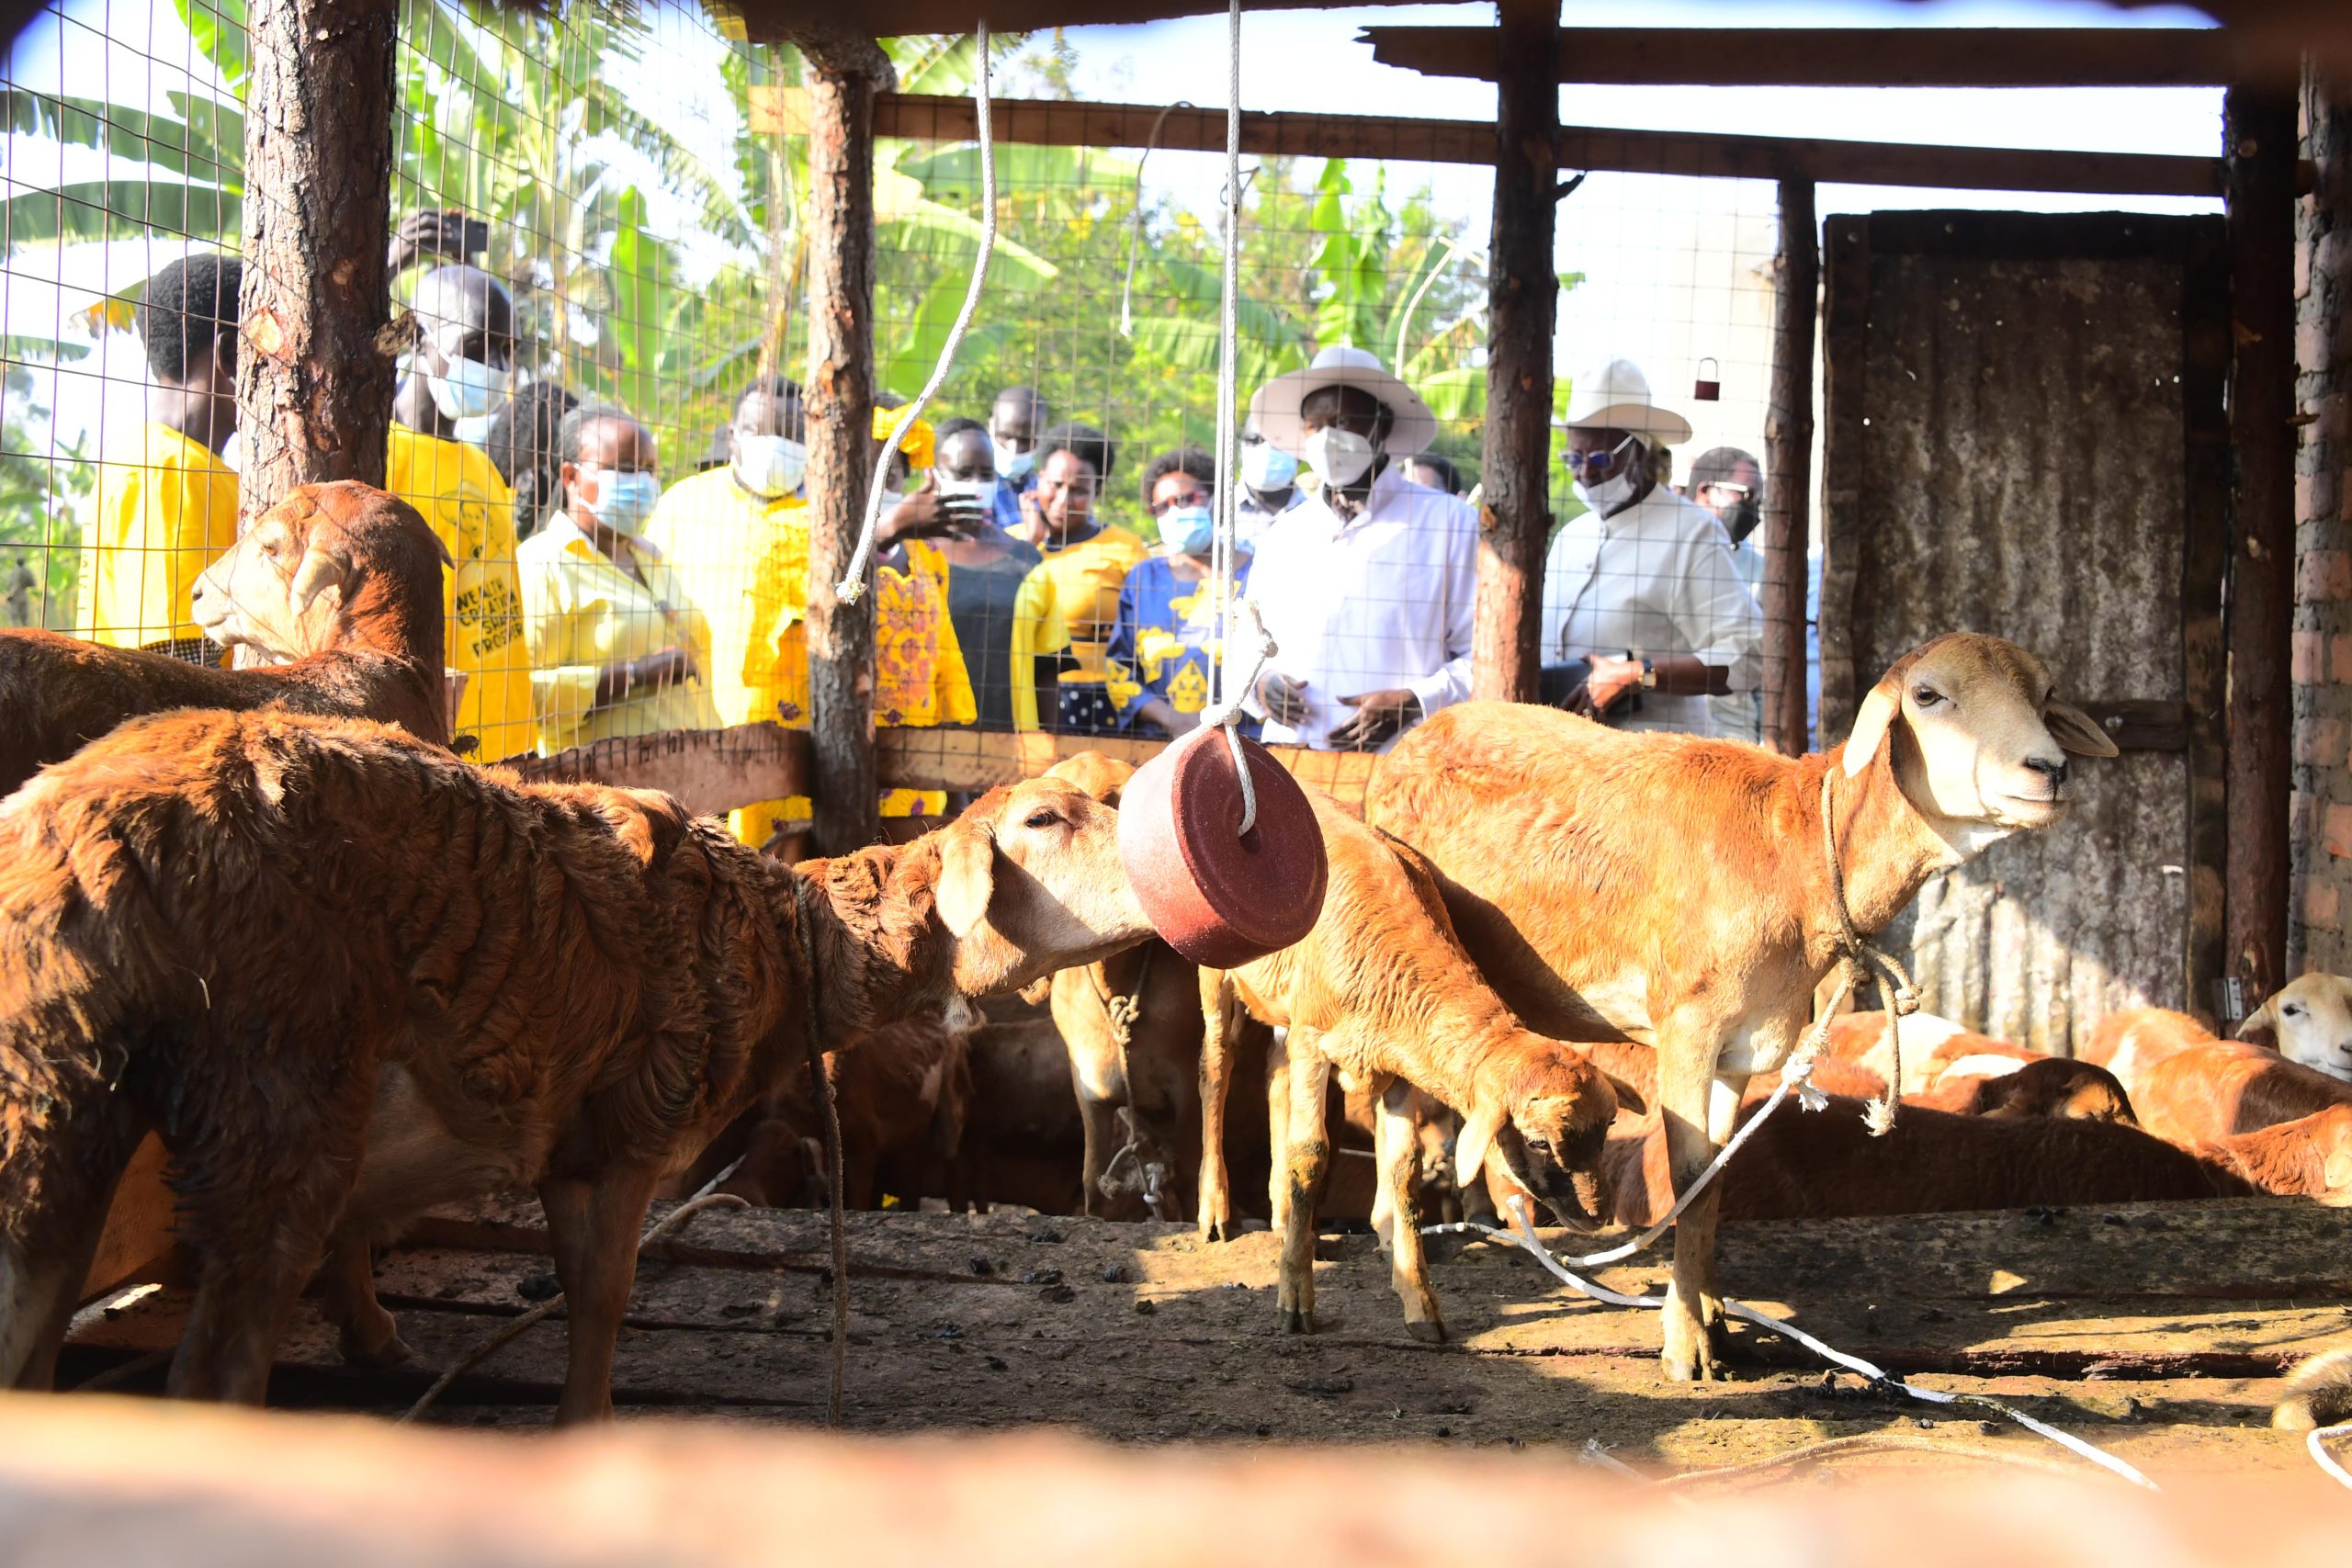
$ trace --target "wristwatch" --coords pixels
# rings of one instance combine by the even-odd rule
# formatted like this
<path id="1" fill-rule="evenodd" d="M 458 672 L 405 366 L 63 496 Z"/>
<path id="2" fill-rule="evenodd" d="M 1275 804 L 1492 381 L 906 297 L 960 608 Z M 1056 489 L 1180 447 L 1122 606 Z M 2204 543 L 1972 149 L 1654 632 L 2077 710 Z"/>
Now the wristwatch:
<path id="1" fill-rule="evenodd" d="M 1637 661 L 1641 670 L 1640 686 L 1654 690 L 1657 684 L 1657 676 L 1652 661 L 1645 658 L 1639 658 Z M 1629 649 L 1623 657 L 1629 660 L 1636 660 L 1636 655 Z"/>

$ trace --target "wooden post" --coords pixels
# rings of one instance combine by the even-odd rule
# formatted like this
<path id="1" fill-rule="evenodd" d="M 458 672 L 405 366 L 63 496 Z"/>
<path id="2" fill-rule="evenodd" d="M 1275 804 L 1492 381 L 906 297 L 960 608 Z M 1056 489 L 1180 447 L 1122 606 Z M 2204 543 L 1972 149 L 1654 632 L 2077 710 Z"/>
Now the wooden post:
<path id="1" fill-rule="evenodd" d="M 2295 587 L 2293 221 L 2298 156 L 2296 100 L 2275 91 L 2232 87 L 2225 96 L 2226 198 L 2235 351 L 2230 378 L 2231 441 L 2234 462 L 2233 547 L 2229 595 L 2226 794 L 2228 831 L 2224 914 L 2229 966 L 2248 1011 L 2283 981 L 2289 901 L 2292 706 L 2290 645 Z"/>
<path id="2" fill-rule="evenodd" d="M 249 12 L 251 71 L 245 106 L 243 288 L 240 305 L 243 365 L 239 400 L 242 435 L 241 512 L 248 521 L 300 484 L 350 479 L 382 484 L 393 386 L 392 362 L 385 345 L 394 46 L 398 9 L 394 0 L 255 0 Z"/>
<path id="3" fill-rule="evenodd" d="M 1765 485 L 1768 503 L 1762 523 L 1763 714 L 1765 741 L 1786 756 L 1804 753 L 1812 745 L 1806 713 L 1805 640 L 1807 558 L 1812 492 L 1814 355 L 1820 264 L 1815 185 L 1807 179 L 1783 179 L 1779 183 L 1780 265 L 1775 313 L 1774 349 L 1766 429 Z"/>
<path id="4" fill-rule="evenodd" d="M 1480 697 L 1532 703 L 1537 698 L 1544 562 L 1551 519 L 1548 510 L 1554 331 L 1557 290 L 1554 253 L 1558 87 L 1555 78 L 1557 0 L 1500 0 L 1497 51 L 1499 100 L 1489 267 L 1489 315 L 1478 577 L 1474 648 L 1474 693 Z"/>
<path id="5" fill-rule="evenodd" d="M 876 240 L 873 181 L 873 108 L 876 95 L 896 85 L 889 60 L 871 39 L 855 33 L 809 30 L 795 35 L 807 61 L 809 100 L 809 360 L 804 396 L 808 432 L 809 560 L 806 618 L 814 746 L 813 807 L 816 853 L 830 855 L 854 851 L 879 840 L 878 773 L 875 744 L 875 620 L 872 591 L 845 604 L 833 592 L 855 549 L 873 467 L 874 298 Z"/>

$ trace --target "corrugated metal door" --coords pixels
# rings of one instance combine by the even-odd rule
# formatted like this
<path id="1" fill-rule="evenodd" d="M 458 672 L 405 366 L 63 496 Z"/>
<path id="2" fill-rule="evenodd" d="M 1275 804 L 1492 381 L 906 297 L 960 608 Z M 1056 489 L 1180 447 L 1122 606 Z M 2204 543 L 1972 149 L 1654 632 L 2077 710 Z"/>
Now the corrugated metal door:
<path id="1" fill-rule="evenodd" d="M 1860 695 L 1900 652 L 1946 630 L 1990 631 L 2032 649 L 2053 667 L 2063 694 L 2100 718 L 2125 750 L 2116 761 L 2085 764 L 2079 807 L 2064 827 L 2010 840 L 1929 885 L 1889 936 L 1897 953 L 1907 948 L 1929 1010 L 2040 1049 L 2065 1052 L 2105 1012 L 2143 1002 L 2208 1012 L 2221 956 L 2222 669 L 2220 617 L 2227 501 L 2222 383 L 2230 345 L 2221 219 L 1924 211 L 1830 220 L 1826 232 L 1825 529 L 1822 618 L 1822 733 L 1843 736 Z"/>

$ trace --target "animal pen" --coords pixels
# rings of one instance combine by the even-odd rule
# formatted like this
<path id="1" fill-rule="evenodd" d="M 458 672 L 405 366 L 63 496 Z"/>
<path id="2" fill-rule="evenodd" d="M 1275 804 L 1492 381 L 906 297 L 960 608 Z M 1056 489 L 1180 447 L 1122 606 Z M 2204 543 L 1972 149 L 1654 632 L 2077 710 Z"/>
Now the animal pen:
<path id="1" fill-rule="evenodd" d="M 1751 554 L 1759 652 L 1749 698 L 1755 735 L 1789 756 L 1834 745 L 1904 650 L 1964 626 L 2032 649 L 2121 754 L 2084 768 L 2072 819 L 1933 878 L 1885 936 L 1934 1015 L 2061 1057 L 2121 1009 L 2171 1008 L 2224 1034 L 2303 970 L 2343 969 L 2352 814 L 2352 498 L 2343 432 L 2352 283 L 2352 36 L 2270 30 L 2249 0 L 2220 29 L 1756 29 L 1720 35 L 1702 58 L 1669 29 L 1563 27 L 1555 6 L 1501 0 L 1496 27 L 1370 26 L 1363 40 L 1384 64 L 1497 84 L 1494 122 L 1248 107 L 1236 121 L 1243 187 L 1228 192 L 1223 86 L 1193 104 L 1080 102 L 1056 28 L 1210 10 L 1150 0 L 1012 0 L 988 17 L 995 56 L 938 0 L 865 16 L 784 1 L 501 8 L 473 0 L 94 0 L 31 14 L 9 63 L 0 283 L 8 374 L 0 542 L 11 624 L 208 656 L 185 599 L 209 550 L 100 559 L 123 473 L 196 463 L 247 525 L 300 485 L 356 479 L 413 498 L 453 554 L 446 609 L 458 748 L 523 777 L 663 790 L 773 851 L 835 854 L 911 834 L 977 795 L 1089 750 L 1140 765 L 1170 743 L 1136 705 L 1204 711 L 1182 647 L 1122 636 L 1116 580 L 949 613 L 964 560 L 918 540 L 843 596 L 876 477 L 913 496 L 954 431 L 1014 386 L 1102 442 L 1091 519 L 1143 559 L 1170 536 L 1144 472 L 1161 453 L 1216 450 L 1238 401 L 1337 344 L 1371 351 L 1417 394 L 1477 512 L 1475 573 L 1409 579 L 1393 592 L 1464 628 L 1463 695 L 1534 703 L 1561 655 L 1545 565 L 1582 505 L 1556 455 L 1583 362 L 1634 357 L 1690 431 L 1676 456 L 1739 448 L 1766 476 Z M 1603 1447 L 1647 1472 L 1713 1471 L 1838 1439 L 1998 1462 L 2043 1453 L 2010 1426 L 1920 1408 L 1781 1337 L 1739 1331 L 1728 1390 L 1659 1383 L 1646 1319 L 1577 1296 L 1502 1239 L 1433 1239 L 1456 1346 L 1403 1339 L 1373 1235 L 1342 1224 L 1317 1240 L 1323 1332 L 1275 1337 L 1276 1235 L 1206 1243 L 1189 1222 L 1080 1214 L 1076 1108 L 1009 1128 L 983 1109 L 1068 1082 L 1037 1010 L 991 1001 L 963 1137 L 994 1213 L 945 1213 L 937 1171 L 888 1165 L 849 1231 L 848 1424 L 866 1432 L 1054 1426 L 1115 1439 Z M 2256 1198 L 1728 1224 L 1726 1287 L 1900 1377 L 2028 1411 L 2154 1476 L 2304 1467 L 2301 1439 L 2257 1431 L 2297 1361 L 2352 1343 L 2340 1209 Z M 595 658 L 698 646 L 696 722 L 619 736 L 548 700 L 590 657 L 545 650 L 527 580 L 565 505 L 557 395 L 635 420 L 663 485 L 729 482 L 743 398 L 790 379 L 805 438 L 805 532 L 648 525 L 703 625 L 690 635 L 664 599 Z M 831 1267 L 815 1210 L 709 1213 L 647 1250 L 613 1376 L 623 1407 L 812 1423 L 823 1414 Z M 1586 85 L 2220 87 L 2225 124 L 2210 158 L 1622 130 L 1564 123 Z M 308 1301 L 279 1347 L 274 1402 L 394 1414 L 555 1288 L 539 1208 L 519 1197 L 434 1213 L 378 1269 L 413 1359 L 390 1371 L 353 1367 Z M 61 1366 L 60 1386 L 155 1388 L 188 1307 L 154 1152 L 129 1179 Z M 157 455 L 149 281 L 210 253 L 243 261 L 235 299 L 176 298 L 179 341 L 232 321 L 243 344 L 235 454 Z M 513 403 L 483 441 L 484 409 L 427 400 L 436 273 L 478 266 L 508 303 Z M 457 1379 L 424 1420 L 535 1427 L 565 1375 L 560 1327 L 538 1323 Z M 1862 186 L 2055 193 L 2078 211 L 1834 210 L 1823 189 Z M 1272 745 L 1296 779 L 1360 808 L 1375 753 Z M 891 472 L 876 452 L 952 348 L 954 370 Z M 1241 216 L 1230 382 L 1220 381 L 1227 199 Z M 1600 1269 L 1604 1289 L 1655 1295 L 1660 1257 Z M 1490 181 L 1483 231 L 1444 197 Z M 967 332 L 956 321 L 983 243 L 991 259 Z"/>

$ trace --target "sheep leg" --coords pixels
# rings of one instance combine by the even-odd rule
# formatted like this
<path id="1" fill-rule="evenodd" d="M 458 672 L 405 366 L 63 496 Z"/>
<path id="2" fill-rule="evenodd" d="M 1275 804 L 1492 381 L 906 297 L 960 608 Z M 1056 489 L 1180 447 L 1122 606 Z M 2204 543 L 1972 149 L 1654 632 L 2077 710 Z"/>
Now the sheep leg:
<path id="1" fill-rule="evenodd" d="M 0 1244 L 0 1387 L 45 1393 L 54 1388 L 56 1365 L 82 1286 L 86 1280 L 104 1227 L 102 1222 L 83 1226 L 84 1239 L 57 1254 L 37 1258 L 23 1256 Z"/>
<path id="2" fill-rule="evenodd" d="M 1314 1253 L 1317 1235 L 1316 1205 L 1328 1164 L 1330 1147 L 1325 1118 L 1325 1102 L 1330 1063 L 1322 1054 L 1315 1032 L 1295 1026 L 1289 1032 L 1289 1134 L 1283 1169 L 1286 1196 L 1277 1304 L 1283 1330 L 1295 1334 L 1314 1331 Z"/>
<path id="3" fill-rule="evenodd" d="M 1199 1067 L 1202 1139 L 1196 1221 L 1203 1241 L 1231 1240 L 1234 1235 L 1231 1201 L 1225 1151 L 1225 1124 L 1231 1071 L 1226 984 L 1221 971 L 1204 969 L 1198 972 L 1204 1030 Z"/>
<path id="4" fill-rule="evenodd" d="M 1269 1127 L 1269 1196 L 1271 1226 L 1278 1235 L 1284 1229 L 1289 1207 L 1286 1171 L 1289 1145 L 1291 1067 L 1287 1052 L 1288 1030 L 1276 1028 L 1264 1059 Z"/>
<path id="5" fill-rule="evenodd" d="M 230 1191 L 189 1216 L 195 1248 L 202 1259 L 200 1280 L 167 1381 L 172 1397 L 263 1404 L 277 1348 L 305 1284 L 320 1268 L 356 1172 L 357 1158 L 322 1153 L 315 1158 L 314 1176 L 287 1190 Z M 218 1224 L 219 1211 L 232 1205 L 243 1213 L 235 1224 Z"/>
<path id="6" fill-rule="evenodd" d="M 659 1173 L 650 1168 L 619 1167 L 586 1179 L 548 1178 L 537 1189 L 548 1219 L 557 1274 L 565 1291 L 569 1327 L 566 1380 L 555 1417 L 558 1426 L 612 1418 L 611 1371 L 616 1348 L 634 1279 L 639 1240 Z"/>
<path id="7" fill-rule="evenodd" d="M 1111 1154 L 1121 1145 L 1114 1121 L 1115 1106 L 1109 1100 L 1090 1093 L 1085 1076 L 1072 1058 L 1072 1077 L 1081 1115 L 1083 1147 L 1081 1169 L 1082 1195 L 1081 1212 L 1089 1217 L 1109 1217 L 1110 1202 L 1099 1185 Z"/>
<path id="8" fill-rule="evenodd" d="M 339 1350 L 346 1362 L 357 1368 L 381 1370 L 400 1365 L 412 1359 L 413 1351 L 399 1336 L 397 1321 L 381 1304 L 373 1287 L 373 1243 L 364 1228 L 346 1223 L 335 1235 L 322 1278 L 324 1312 L 339 1329 Z"/>
<path id="9" fill-rule="evenodd" d="M 1677 1382 L 1713 1381 L 1722 1376 L 1704 1317 L 1706 1301 L 1718 1295 L 1713 1278 L 1719 1188 L 1711 1184 L 1683 1213 L 1676 1224 L 1671 1281 L 1664 1311 L 1663 1362 L 1667 1377 Z M 1713 1042 L 1706 1039 L 1694 1051 L 1688 1041 L 1660 1043 L 1660 1098 L 1673 1189 L 1679 1196 L 1710 1164 L 1716 1148 L 1709 1135 L 1710 1103 L 1713 1089 Z"/>
<path id="10" fill-rule="evenodd" d="M 1387 1201 L 1374 1221 L 1383 1247 L 1390 1253 L 1393 1286 L 1402 1303 L 1408 1332 L 1418 1340 L 1440 1344 L 1447 1336 L 1430 1280 L 1422 1240 L 1416 1219 L 1414 1183 L 1418 1161 L 1418 1123 L 1413 1086 L 1401 1078 L 1390 1078 L 1385 1086 L 1376 1084 L 1375 1143 L 1381 1192 Z"/>

